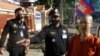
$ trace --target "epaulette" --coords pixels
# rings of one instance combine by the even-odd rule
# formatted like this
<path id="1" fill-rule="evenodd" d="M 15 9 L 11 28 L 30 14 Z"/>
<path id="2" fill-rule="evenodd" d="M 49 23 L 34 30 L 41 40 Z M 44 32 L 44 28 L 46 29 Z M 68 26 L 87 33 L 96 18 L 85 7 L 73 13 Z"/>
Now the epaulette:
<path id="1" fill-rule="evenodd" d="M 7 23 L 10 23 L 14 21 L 14 19 L 9 19 L 11 20 L 7 20 Z"/>
<path id="2" fill-rule="evenodd" d="M 49 25 L 44 25 L 43 29 L 48 28 Z"/>
<path id="3" fill-rule="evenodd" d="M 50 25 L 44 25 L 44 28 L 48 27 Z"/>

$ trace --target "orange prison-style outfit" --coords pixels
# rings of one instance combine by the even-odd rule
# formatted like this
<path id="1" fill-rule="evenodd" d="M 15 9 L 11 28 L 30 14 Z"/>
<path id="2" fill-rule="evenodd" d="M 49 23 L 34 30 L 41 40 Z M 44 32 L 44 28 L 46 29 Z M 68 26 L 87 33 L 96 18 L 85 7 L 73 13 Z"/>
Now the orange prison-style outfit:
<path id="1" fill-rule="evenodd" d="M 69 43 L 69 48 L 68 52 L 66 56 L 100 56 L 100 39 L 97 38 L 91 34 L 90 36 L 86 37 L 87 38 L 82 41 L 80 39 L 80 35 L 77 35 L 72 38 L 70 44 Z"/>

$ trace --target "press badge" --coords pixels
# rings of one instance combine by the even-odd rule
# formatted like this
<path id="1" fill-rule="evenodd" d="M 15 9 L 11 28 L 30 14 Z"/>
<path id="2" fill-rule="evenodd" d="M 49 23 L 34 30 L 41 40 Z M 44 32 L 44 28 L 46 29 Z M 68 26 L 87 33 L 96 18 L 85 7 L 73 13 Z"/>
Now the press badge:
<path id="1" fill-rule="evenodd" d="M 65 39 L 67 38 L 67 34 L 62 34 L 62 38 Z"/>
<path id="2" fill-rule="evenodd" d="M 24 36 L 23 31 L 20 32 L 20 33 L 21 38 L 22 37 Z"/>

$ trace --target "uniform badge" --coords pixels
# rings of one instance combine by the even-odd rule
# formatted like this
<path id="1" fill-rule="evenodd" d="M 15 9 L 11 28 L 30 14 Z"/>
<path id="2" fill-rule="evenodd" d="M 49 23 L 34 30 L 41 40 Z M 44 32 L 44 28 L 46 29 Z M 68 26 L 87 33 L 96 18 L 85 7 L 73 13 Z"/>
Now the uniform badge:
<path id="1" fill-rule="evenodd" d="M 51 35 L 55 35 L 57 33 L 55 32 L 50 32 Z"/>
<path id="2" fill-rule="evenodd" d="M 23 29 L 25 29 L 25 26 L 23 26 Z"/>
<path id="3" fill-rule="evenodd" d="M 18 26 L 15 24 L 13 24 L 13 27 L 16 28 Z"/>
<path id="4" fill-rule="evenodd" d="M 55 42 L 57 40 L 53 39 L 52 38 L 52 42 Z"/>
<path id="5" fill-rule="evenodd" d="M 14 31 L 15 34 L 17 31 Z"/>

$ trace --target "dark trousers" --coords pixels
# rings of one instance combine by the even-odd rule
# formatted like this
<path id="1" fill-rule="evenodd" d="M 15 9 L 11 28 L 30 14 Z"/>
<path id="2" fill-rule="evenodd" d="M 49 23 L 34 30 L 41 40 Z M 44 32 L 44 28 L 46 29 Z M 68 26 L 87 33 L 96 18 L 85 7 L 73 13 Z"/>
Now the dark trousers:
<path id="1" fill-rule="evenodd" d="M 66 56 L 64 55 L 43 55 L 46 56 Z"/>
<path id="2" fill-rule="evenodd" d="M 59 55 L 50 53 L 44 53 L 44 56 L 66 56 L 63 54 L 64 55 Z"/>
<path id="3" fill-rule="evenodd" d="M 9 56 L 26 56 L 25 52 L 25 48 L 23 47 L 15 47 L 11 48 L 8 52 L 9 52 Z"/>

